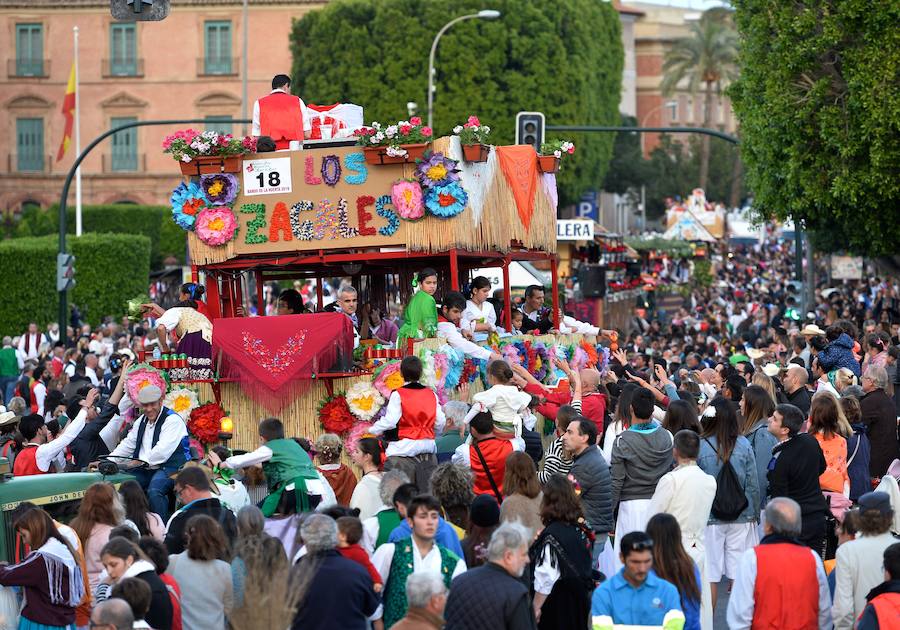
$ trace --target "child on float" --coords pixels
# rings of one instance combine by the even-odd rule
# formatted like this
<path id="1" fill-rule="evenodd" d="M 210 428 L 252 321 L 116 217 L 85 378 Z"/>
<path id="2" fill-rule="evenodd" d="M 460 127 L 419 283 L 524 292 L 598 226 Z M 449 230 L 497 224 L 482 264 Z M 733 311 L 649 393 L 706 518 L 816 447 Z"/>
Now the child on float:
<path id="1" fill-rule="evenodd" d="M 487 379 L 490 386 L 488 390 L 474 394 L 471 408 L 464 421 L 466 427 L 478 413 L 487 412 L 492 414 L 495 437 L 514 441 L 521 444 L 516 450 L 524 450 L 525 445 L 522 437 L 523 415 L 528 413 L 528 407 L 532 400 L 531 395 L 522 391 L 512 384 L 513 372 L 509 365 L 503 360 L 492 360 L 487 367 Z"/>
<path id="2" fill-rule="evenodd" d="M 477 276 L 471 282 L 467 290 L 469 298 L 466 303 L 466 307 L 463 312 L 459 328 L 464 331 L 471 331 L 475 340 L 484 340 L 491 332 L 497 332 L 497 316 L 493 306 L 489 300 L 491 289 L 491 284 L 489 279 L 483 276 Z"/>
<path id="3" fill-rule="evenodd" d="M 465 338 L 460 329 L 460 324 L 466 305 L 465 297 L 459 292 L 451 291 L 444 296 L 437 319 L 437 335 L 446 339 L 448 344 L 452 347 L 463 352 L 467 357 L 484 360 L 501 359 L 500 355 L 487 348 L 480 346 Z"/>
<path id="4" fill-rule="evenodd" d="M 405 348 L 406 339 L 421 339 L 435 336 L 437 331 L 437 309 L 434 297 L 438 284 L 438 276 L 436 271 L 428 266 L 414 276 L 412 286 L 418 289 L 404 309 L 402 318 L 403 322 L 398 332 L 396 348 Z"/>

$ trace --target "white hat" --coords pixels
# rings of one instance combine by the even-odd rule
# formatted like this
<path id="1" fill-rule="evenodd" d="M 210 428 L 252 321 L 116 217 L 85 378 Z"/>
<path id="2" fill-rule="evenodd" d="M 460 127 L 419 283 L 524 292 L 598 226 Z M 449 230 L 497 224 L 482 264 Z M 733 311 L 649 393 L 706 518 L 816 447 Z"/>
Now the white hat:
<path id="1" fill-rule="evenodd" d="M 808 336 L 821 336 L 826 334 L 825 331 L 815 324 L 807 324 L 800 332 L 801 335 Z"/>
<path id="2" fill-rule="evenodd" d="M 763 373 L 770 377 L 774 377 L 781 372 L 781 367 L 774 363 L 768 363 L 762 367 Z"/>
<path id="3" fill-rule="evenodd" d="M 138 402 L 141 404 L 150 404 L 159 401 L 163 396 L 163 394 L 159 387 L 152 385 L 147 385 L 140 390 L 138 394 Z"/>
<path id="4" fill-rule="evenodd" d="M 754 348 L 749 348 L 747 351 L 747 355 L 753 360 L 759 359 L 765 356 L 766 352 L 760 349 Z"/>
<path id="5" fill-rule="evenodd" d="M 15 413 L 11 411 L 5 411 L 4 407 L 4 411 L 0 413 L 0 427 L 8 425 L 18 421 L 19 417 Z"/>

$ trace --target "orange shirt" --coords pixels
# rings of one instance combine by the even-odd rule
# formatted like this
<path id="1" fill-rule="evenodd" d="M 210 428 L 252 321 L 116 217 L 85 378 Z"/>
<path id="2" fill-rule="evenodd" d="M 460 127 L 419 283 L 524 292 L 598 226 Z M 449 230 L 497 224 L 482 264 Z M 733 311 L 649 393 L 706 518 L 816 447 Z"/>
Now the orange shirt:
<path id="1" fill-rule="evenodd" d="M 849 482 L 847 456 L 847 442 L 845 438 L 836 434 L 827 440 L 822 433 L 815 433 L 814 437 L 820 445 L 826 461 L 826 470 L 819 478 L 822 491 L 843 492 L 844 484 Z"/>

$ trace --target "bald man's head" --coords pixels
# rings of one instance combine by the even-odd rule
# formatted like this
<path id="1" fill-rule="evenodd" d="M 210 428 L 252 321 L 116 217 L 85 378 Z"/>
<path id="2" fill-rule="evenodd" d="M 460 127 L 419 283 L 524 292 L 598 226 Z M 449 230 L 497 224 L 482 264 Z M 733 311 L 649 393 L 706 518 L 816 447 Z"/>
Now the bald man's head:
<path id="1" fill-rule="evenodd" d="M 582 388 L 585 393 L 596 391 L 600 381 L 600 373 L 595 369 L 590 368 L 580 369 L 579 374 L 582 384 Z"/>
<path id="2" fill-rule="evenodd" d="M 776 534 L 788 537 L 798 537 L 801 533 L 801 509 L 798 503 L 792 499 L 784 497 L 778 497 L 771 500 L 765 507 L 765 515 L 766 519 L 765 528 L 766 534 Z"/>
<path id="3" fill-rule="evenodd" d="M 113 628 L 116 630 L 133 630 L 134 618 L 132 610 L 129 604 L 124 600 L 116 598 L 110 598 L 96 605 L 91 614 L 91 627 L 97 626 L 108 629 Z"/>
<path id="4" fill-rule="evenodd" d="M 708 384 L 712 385 L 718 388 L 722 384 L 722 380 L 720 375 L 715 369 L 711 368 L 704 368 L 700 374 L 704 382 Z"/>

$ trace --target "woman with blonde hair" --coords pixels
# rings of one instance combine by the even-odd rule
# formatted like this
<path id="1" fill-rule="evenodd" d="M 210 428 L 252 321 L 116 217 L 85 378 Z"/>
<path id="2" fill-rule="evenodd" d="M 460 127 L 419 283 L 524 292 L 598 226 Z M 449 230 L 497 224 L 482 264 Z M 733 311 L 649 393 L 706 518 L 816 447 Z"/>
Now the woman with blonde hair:
<path id="1" fill-rule="evenodd" d="M 847 387 L 858 385 L 858 380 L 855 374 L 849 368 L 840 368 L 834 372 L 834 380 L 833 385 L 841 395 Z"/>
<path id="2" fill-rule="evenodd" d="M 772 378 L 758 369 L 754 374 L 751 380 L 751 384 L 760 386 L 767 391 L 773 402 L 773 405 L 777 403 L 777 394 L 775 384 Z"/>
<path id="3" fill-rule="evenodd" d="M 82 543 L 91 591 L 95 590 L 100 581 L 101 574 L 104 569 L 101 559 L 101 551 L 109 540 L 111 530 L 125 521 L 125 511 L 118 493 L 113 485 L 107 482 L 98 482 L 88 487 L 80 503 L 77 515 L 70 524 Z"/>

